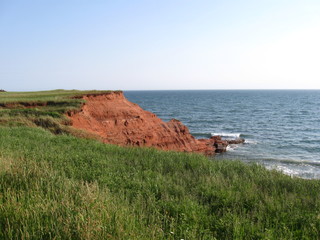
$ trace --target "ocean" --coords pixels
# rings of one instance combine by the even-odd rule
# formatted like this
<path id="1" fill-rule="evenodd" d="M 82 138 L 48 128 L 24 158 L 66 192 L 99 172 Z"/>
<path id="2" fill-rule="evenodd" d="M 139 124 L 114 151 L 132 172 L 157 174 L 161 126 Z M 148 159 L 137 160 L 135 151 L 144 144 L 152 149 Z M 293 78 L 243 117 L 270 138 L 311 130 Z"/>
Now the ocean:
<path id="1" fill-rule="evenodd" d="M 320 178 L 320 90 L 203 90 L 177 91 L 125 91 L 125 96 L 131 101 L 138 104 L 144 109 L 152 112 L 165 121 L 175 118 L 179 120 L 188 127 L 192 135 L 198 138 L 208 138 L 213 135 L 220 135 L 224 138 L 230 139 L 240 137 L 246 140 L 246 144 L 236 145 L 230 145 L 226 153 L 216 155 L 213 160 L 226 159 L 234 159 L 262 164 L 269 169 L 276 169 L 288 175 L 309 179 Z"/>

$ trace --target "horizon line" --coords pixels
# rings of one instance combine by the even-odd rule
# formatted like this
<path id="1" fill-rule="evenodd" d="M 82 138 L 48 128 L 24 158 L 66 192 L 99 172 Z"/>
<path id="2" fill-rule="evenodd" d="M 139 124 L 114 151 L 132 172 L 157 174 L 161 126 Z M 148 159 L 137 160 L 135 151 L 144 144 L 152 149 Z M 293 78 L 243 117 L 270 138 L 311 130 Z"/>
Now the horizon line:
<path id="1" fill-rule="evenodd" d="M 319 91 L 320 89 L 302 89 L 304 88 L 298 89 L 274 89 L 270 88 L 262 89 L 263 88 L 251 89 L 224 89 L 96 89 L 71 89 L 65 88 L 67 89 L 59 88 L 54 88 L 56 89 L 52 89 L 32 90 L 6 90 L 6 92 L 36 92 L 47 91 L 64 90 L 68 91 L 72 90 L 85 91 L 90 91 L 94 90 L 101 91 L 122 91 L 126 92 L 131 91 Z"/>

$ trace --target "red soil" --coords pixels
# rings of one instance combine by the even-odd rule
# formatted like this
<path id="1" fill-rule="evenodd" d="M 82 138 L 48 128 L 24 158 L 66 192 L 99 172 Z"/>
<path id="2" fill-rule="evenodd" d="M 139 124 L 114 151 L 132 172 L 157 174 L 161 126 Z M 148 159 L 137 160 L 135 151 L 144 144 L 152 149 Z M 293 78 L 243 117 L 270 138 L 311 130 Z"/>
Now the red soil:
<path id="1" fill-rule="evenodd" d="M 199 152 L 208 155 L 212 155 L 216 152 L 224 151 L 228 143 L 222 140 L 218 137 L 213 137 L 209 139 L 195 139 L 189 132 L 188 128 L 179 121 L 174 119 L 168 122 L 164 122 L 154 114 L 144 110 L 136 104 L 129 101 L 125 98 L 122 92 L 111 92 L 111 93 L 96 95 L 88 95 L 83 97 L 86 101 L 80 112 L 68 114 L 72 122 L 72 126 L 76 128 L 85 130 L 98 135 L 102 138 L 105 143 L 115 144 L 123 146 L 141 146 L 154 147 L 158 149 L 191 152 Z"/>

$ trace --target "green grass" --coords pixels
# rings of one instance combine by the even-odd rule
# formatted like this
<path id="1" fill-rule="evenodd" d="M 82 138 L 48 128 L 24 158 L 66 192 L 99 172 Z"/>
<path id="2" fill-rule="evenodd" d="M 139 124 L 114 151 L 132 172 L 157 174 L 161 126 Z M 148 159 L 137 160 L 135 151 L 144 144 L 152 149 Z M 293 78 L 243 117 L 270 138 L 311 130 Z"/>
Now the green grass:
<path id="1" fill-rule="evenodd" d="M 31 97 L 35 101 L 57 101 L 57 106 L 51 105 L 52 109 L 48 111 L 47 106 L 28 109 L 23 105 L 6 105 L 0 112 L 0 239 L 300 239 L 320 239 L 320 181 L 292 178 L 276 171 L 270 171 L 259 165 L 250 165 L 235 161 L 214 161 L 200 155 L 159 151 L 148 148 L 126 148 L 104 144 L 96 140 L 71 136 L 80 134 L 68 126 L 68 120 L 62 115 L 70 105 L 65 105 L 61 111 L 56 111 L 60 102 L 73 102 L 72 96 L 81 93 L 57 90 L 58 100 L 52 100 L 55 96 L 55 91 L 45 92 L 33 97 L 28 93 L 17 97 L 16 93 L 0 93 L 0 103 L 22 102 Z M 10 101 L 5 101 L 2 94 L 7 94 L 7 100 L 11 97 Z"/>
<path id="2" fill-rule="evenodd" d="M 69 90 L 54 90 L 50 91 L 28 92 L 0 92 L 0 113 L 6 113 L 5 109 L 13 109 L 17 110 L 11 113 L 19 116 L 20 112 L 22 116 L 35 114 L 36 116 L 40 115 L 48 115 L 58 117 L 62 114 L 65 114 L 66 112 L 79 109 L 84 102 L 84 100 L 80 97 L 87 94 L 95 94 L 108 93 L 112 91 L 99 91 L 93 90 L 89 91 Z"/>
<path id="3" fill-rule="evenodd" d="M 54 90 L 52 91 L 28 92 L 0 92 L 0 125 L 10 127 L 17 126 L 42 127 L 56 134 L 67 133 L 78 136 L 95 137 L 91 135 L 69 127 L 70 123 L 66 116 L 67 112 L 78 111 L 84 102 L 80 97 L 87 94 L 95 94 L 108 93 L 111 91 L 97 91 L 93 90 L 89 91 L 69 90 Z"/>
<path id="4" fill-rule="evenodd" d="M 0 204 L 0 239 L 317 239 L 320 235 L 320 182 L 316 180 L 306 180 L 290 177 L 274 171 L 269 171 L 259 165 L 248 165 L 235 161 L 211 161 L 200 155 L 158 151 L 153 149 L 125 148 L 104 144 L 94 140 L 81 139 L 65 135 L 54 135 L 44 130 L 29 128 L 17 127 L 15 128 L 0 128 Z"/>
<path id="5" fill-rule="evenodd" d="M 105 93 L 111 91 L 104 91 L 90 90 L 86 91 L 74 90 L 64 90 L 61 89 L 57 90 L 46 91 L 28 92 L 0 92 L 0 104 L 17 103 L 43 103 L 47 102 L 54 103 L 53 105 L 64 104 L 62 103 L 82 102 L 78 99 L 71 99 L 74 97 L 81 96 L 85 94 L 96 94 Z"/>

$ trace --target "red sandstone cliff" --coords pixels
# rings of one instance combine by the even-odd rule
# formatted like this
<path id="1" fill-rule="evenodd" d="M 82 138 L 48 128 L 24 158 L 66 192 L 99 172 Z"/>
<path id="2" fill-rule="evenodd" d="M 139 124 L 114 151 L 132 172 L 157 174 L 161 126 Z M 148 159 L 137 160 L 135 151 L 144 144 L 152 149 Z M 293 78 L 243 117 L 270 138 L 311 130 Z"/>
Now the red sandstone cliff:
<path id="1" fill-rule="evenodd" d="M 102 137 L 103 141 L 107 143 L 115 144 L 124 146 L 128 145 L 133 146 L 142 146 L 153 147 L 164 150 L 169 150 L 191 152 L 199 152 L 210 156 L 216 152 L 223 152 L 228 144 L 226 141 L 222 141 L 219 137 L 213 137 L 209 139 L 195 139 L 189 132 L 188 128 L 179 121 L 174 119 L 168 122 L 164 122 L 154 114 L 144 110 L 136 104 L 129 101 L 125 98 L 122 92 L 113 92 L 105 94 L 82 96 L 86 101 L 80 112 L 69 114 L 73 127 L 85 130 L 97 134 Z"/>

